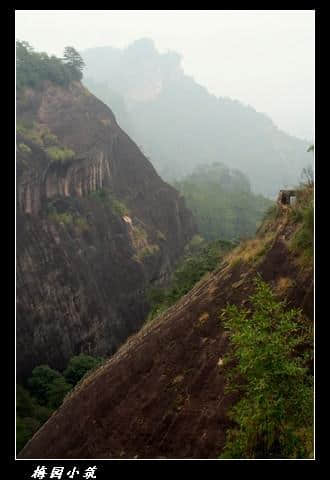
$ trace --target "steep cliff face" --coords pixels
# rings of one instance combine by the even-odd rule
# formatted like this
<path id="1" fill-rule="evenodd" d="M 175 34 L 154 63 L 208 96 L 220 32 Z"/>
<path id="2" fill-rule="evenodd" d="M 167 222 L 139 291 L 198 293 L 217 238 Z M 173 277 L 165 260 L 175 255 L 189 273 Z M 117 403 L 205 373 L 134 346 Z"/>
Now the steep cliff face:
<path id="1" fill-rule="evenodd" d="M 19 378 L 30 372 L 36 364 L 46 363 L 56 368 L 63 368 L 69 357 L 82 351 L 102 355 L 111 354 L 129 335 L 140 327 L 147 312 L 145 288 L 151 284 L 164 282 L 195 230 L 191 215 L 177 191 L 162 181 L 150 163 L 131 140 L 118 126 L 110 109 L 92 95 L 78 82 L 72 82 L 68 89 L 48 82 L 40 90 L 26 89 L 18 93 L 17 102 L 17 371 Z"/>
<path id="2" fill-rule="evenodd" d="M 225 378 L 222 360 L 228 349 L 229 341 L 220 319 L 220 312 L 227 304 L 246 305 L 254 289 L 253 280 L 258 272 L 271 285 L 279 298 L 287 298 L 288 305 L 302 308 L 308 323 L 313 321 L 313 273 L 311 264 L 301 265 L 299 257 L 289 246 L 300 226 L 292 222 L 284 208 L 276 222 L 265 223 L 256 238 L 249 241 L 230 252 L 218 269 L 203 279 L 185 296 L 164 314 L 132 336 L 107 363 L 84 380 L 67 398 L 59 409 L 36 434 L 20 453 L 20 458 L 218 458 L 224 446 L 226 431 L 231 424 L 228 415 L 228 410 L 238 397 L 224 393 Z"/>

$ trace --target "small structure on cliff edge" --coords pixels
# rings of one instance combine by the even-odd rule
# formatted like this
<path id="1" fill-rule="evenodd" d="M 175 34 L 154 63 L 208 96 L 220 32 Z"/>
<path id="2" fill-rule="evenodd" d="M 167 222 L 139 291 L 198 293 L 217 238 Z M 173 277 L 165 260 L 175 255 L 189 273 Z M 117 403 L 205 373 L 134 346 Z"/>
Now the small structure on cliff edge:
<path id="1" fill-rule="evenodd" d="M 277 201 L 279 205 L 293 205 L 296 201 L 296 191 L 294 190 L 280 190 Z"/>

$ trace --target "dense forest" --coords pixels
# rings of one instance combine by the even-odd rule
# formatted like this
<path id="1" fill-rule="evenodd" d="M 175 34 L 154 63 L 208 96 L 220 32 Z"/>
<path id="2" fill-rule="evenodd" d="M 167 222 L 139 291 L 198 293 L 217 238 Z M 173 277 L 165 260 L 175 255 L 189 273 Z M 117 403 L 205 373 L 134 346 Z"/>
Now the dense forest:
<path id="1" fill-rule="evenodd" d="M 17 453 L 21 450 L 26 443 L 41 426 L 61 404 L 64 398 L 78 383 L 96 368 L 101 365 L 104 359 L 83 354 L 71 357 L 66 368 L 62 373 L 45 365 L 41 365 L 34 368 L 29 378 L 22 384 L 17 384 L 16 389 L 16 439 Z"/>
<path id="2" fill-rule="evenodd" d="M 200 233 L 206 240 L 213 241 L 219 239 L 230 241 L 235 241 L 255 234 L 257 228 L 261 221 L 266 210 L 274 203 L 261 195 L 257 195 L 252 192 L 248 178 L 238 170 L 230 169 L 219 162 L 211 165 L 206 165 L 196 168 L 192 174 L 173 184 L 183 195 L 189 207 L 195 216 Z"/>

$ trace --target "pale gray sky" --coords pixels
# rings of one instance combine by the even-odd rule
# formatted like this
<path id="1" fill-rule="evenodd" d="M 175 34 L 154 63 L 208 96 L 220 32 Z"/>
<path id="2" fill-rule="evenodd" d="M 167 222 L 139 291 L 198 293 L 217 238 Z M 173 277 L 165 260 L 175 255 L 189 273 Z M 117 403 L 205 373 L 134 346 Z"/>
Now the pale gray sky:
<path id="1" fill-rule="evenodd" d="M 65 46 L 71 45 L 79 50 L 99 46 L 124 47 L 142 37 L 152 38 L 158 51 L 175 50 L 183 56 L 183 67 L 185 72 L 217 96 L 227 96 L 241 101 L 252 106 L 258 111 L 268 114 L 280 128 L 293 135 L 313 141 L 314 133 L 315 50 L 315 15 L 313 10 L 277 10 L 273 11 L 251 10 L 240 11 L 220 10 L 165 11 L 103 10 L 16 10 L 16 38 L 28 41 L 36 50 L 45 51 L 50 54 L 62 55 Z"/>

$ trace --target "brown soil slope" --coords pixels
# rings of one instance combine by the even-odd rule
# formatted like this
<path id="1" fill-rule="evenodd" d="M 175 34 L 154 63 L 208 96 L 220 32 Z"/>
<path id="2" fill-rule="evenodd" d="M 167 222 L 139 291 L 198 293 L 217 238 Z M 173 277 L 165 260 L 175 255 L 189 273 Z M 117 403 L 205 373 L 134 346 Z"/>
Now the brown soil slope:
<path id="1" fill-rule="evenodd" d="M 220 361 L 228 348 L 228 340 L 219 320 L 219 313 L 226 303 L 244 304 L 253 289 L 253 279 L 258 271 L 265 280 L 271 283 L 279 294 L 287 297 L 291 305 L 300 306 L 311 321 L 313 314 L 313 272 L 298 266 L 296 259 L 287 246 L 294 231 L 285 212 L 270 231 L 265 230 L 256 240 L 247 242 L 240 252 L 230 253 L 225 262 L 214 272 L 202 280 L 184 297 L 163 315 L 155 320 L 129 339 L 105 365 L 85 379 L 65 401 L 59 409 L 37 433 L 21 452 L 21 458 L 217 458 L 221 452 L 225 439 L 225 433 L 230 423 L 227 416 L 228 408 L 236 398 L 224 395 L 224 376 Z"/>

